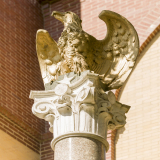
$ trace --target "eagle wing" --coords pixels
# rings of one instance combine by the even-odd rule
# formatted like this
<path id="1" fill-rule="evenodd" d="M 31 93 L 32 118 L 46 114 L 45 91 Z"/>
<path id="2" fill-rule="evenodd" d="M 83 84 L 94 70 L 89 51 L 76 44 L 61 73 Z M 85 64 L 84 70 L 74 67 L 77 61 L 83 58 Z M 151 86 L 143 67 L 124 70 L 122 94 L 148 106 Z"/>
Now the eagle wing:
<path id="1" fill-rule="evenodd" d="M 46 30 L 40 29 L 37 31 L 36 40 L 36 46 L 37 54 L 39 62 L 41 72 L 42 76 L 42 77 L 44 84 L 48 83 L 53 79 L 55 79 L 56 71 L 56 64 L 62 59 L 60 53 L 59 55 L 59 50 L 56 41 L 54 41 Z"/>
<path id="2" fill-rule="evenodd" d="M 135 61 L 139 51 L 139 41 L 138 36 L 136 31 L 132 25 L 127 19 L 116 13 L 111 11 L 107 11 L 105 10 L 100 13 L 99 18 L 103 20 L 106 23 L 107 27 L 107 33 L 106 37 L 102 40 L 101 41 L 97 40 L 97 46 L 100 46 L 99 57 L 101 57 L 100 63 L 95 63 L 94 67 L 94 71 L 100 75 L 101 80 L 103 84 L 107 85 L 107 89 L 116 89 L 122 86 L 125 81 L 129 75 L 135 63 Z M 95 58 L 96 60 L 96 55 Z"/>

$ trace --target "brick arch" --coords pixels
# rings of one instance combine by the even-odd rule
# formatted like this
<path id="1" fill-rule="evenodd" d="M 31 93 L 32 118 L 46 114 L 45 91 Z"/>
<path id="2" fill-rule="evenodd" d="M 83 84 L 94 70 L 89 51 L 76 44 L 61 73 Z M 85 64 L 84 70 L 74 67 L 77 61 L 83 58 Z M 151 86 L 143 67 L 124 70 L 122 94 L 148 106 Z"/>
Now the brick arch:
<path id="1" fill-rule="evenodd" d="M 137 60 L 138 62 L 141 57 L 140 56 L 146 47 L 148 47 L 148 46 L 152 41 L 155 36 L 160 32 L 160 23 L 155 29 L 147 38 L 142 44 L 139 50 L 139 54 L 138 55 Z M 122 88 L 117 89 L 115 93 L 115 95 L 118 101 L 120 95 L 122 94 L 124 87 L 120 87 Z"/>

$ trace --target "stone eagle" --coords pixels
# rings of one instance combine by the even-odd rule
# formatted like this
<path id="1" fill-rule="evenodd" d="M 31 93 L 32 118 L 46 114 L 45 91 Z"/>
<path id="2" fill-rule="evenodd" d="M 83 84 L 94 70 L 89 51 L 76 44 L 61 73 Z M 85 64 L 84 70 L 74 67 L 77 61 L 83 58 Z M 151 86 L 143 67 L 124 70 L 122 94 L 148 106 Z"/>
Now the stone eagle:
<path id="1" fill-rule="evenodd" d="M 71 72 L 79 73 L 88 70 L 92 71 L 95 73 L 99 74 L 102 83 L 106 86 L 106 90 L 115 89 L 121 87 L 129 75 L 135 63 L 136 58 L 138 54 L 139 48 L 139 41 L 138 36 L 136 31 L 132 25 L 127 19 L 116 13 L 108 10 L 105 10 L 100 13 L 99 18 L 105 22 L 107 26 L 107 33 L 106 37 L 102 40 L 98 40 L 84 31 L 83 30 L 81 24 L 81 20 L 75 13 L 71 12 L 61 12 L 53 11 L 52 16 L 59 20 L 64 24 L 64 28 L 58 41 L 58 43 L 54 41 L 46 30 L 41 29 L 37 31 L 36 43 L 37 53 L 41 71 L 42 77 L 45 84 L 50 82 L 56 80 L 58 76 Z"/>

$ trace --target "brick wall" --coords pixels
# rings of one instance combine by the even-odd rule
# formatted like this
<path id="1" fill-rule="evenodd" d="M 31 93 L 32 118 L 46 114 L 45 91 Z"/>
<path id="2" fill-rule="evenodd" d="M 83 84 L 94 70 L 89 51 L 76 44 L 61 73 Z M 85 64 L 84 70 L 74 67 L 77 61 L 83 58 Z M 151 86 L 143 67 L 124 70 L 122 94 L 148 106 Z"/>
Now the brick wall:
<path id="1" fill-rule="evenodd" d="M 40 151 L 41 160 L 54 160 L 54 151 L 52 150 L 50 145 L 53 138 L 51 137 L 49 138 L 48 138 L 41 142 L 41 153 Z"/>
<path id="2" fill-rule="evenodd" d="M 43 85 L 40 73 L 39 66 L 36 54 L 35 45 L 35 38 L 37 29 L 43 28 L 43 17 L 41 11 L 41 7 L 36 1 L 32 0 L 1 0 L 0 3 L 0 124 L 1 122 L 0 129 L 4 131 L 19 141 L 23 143 L 27 146 L 33 149 L 34 151 L 39 152 L 40 145 L 39 142 L 40 134 L 44 132 L 44 121 L 37 118 L 31 113 L 31 107 L 33 103 L 29 98 L 30 90 L 39 90 L 43 89 Z"/>
<path id="3" fill-rule="evenodd" d="M 40 147 L 40 139 L 41 137 L 39 133 L 37 133 L 37 131 L 28 126 L 28 129 L 27 126 L 28 125 L 24 124 L 22 126 L 22 122 L 21 124 L 17 123 L 14 121 L 17 117 L 13 115 L 12 115 L 6 111 L 2 110 L 4 111 L 0 113 L 0 130 L 4 131 L 5 132 L 9 135 L 11 136 L 31 149 L 36 152 L 39 153 Z M 12 118 L 16 118 L 14 119 L 13 120 L 7 117 L 12 116 Z"/>
<path id="4" fill-rule="evenodd" d="M 106 154 L 106 160 L 115 160 L 115 142 L 116 130 L 112 131 L 108 131 L 107 136 L 107 140 L 109 144 L 109 149 L 107 153 Z"/>
<path id="5" fill-rule="evenodd" d="M 160 92 L 160 57 L 159 59 L 160 51 L 160 31 L 152 40 L 139 56 L 135 67 L 129 79 L 124 87 L 120 93 L 119 100 L 123 103 L 131 105 L 131 109 L 127 115 L 127 124 L 125 128 L 118 130 L 116 138 L 116 158 L 119 160 L 152 160 L 156 160 L 160 159 L 160 150 L 159 152 L 160 144 L 160 137 L 159 133 L 160 129 L 160 106 L 159 108 L 160 100 L 160 96 L 159 98 Z"/>

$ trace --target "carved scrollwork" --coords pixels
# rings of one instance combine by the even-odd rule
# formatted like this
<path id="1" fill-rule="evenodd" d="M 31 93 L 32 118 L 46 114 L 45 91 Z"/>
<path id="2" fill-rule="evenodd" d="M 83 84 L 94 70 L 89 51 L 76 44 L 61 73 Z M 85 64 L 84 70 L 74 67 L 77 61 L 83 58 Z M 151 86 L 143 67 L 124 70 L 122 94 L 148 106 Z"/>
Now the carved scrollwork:
<path id="1" fill-rule="evenodd" d="M 101 101 L 98 103 L 98 113 L 105 112 L 103 111 L 108 112 L 109 112 L 109 111 L 111 108 L 111 103 L 108 101 L 103 101 L 105 100 Z"/>
<path id="2" fill-rule="evenodd" d="M 50 127 L 49 130 L 52 134 L 54 132 L 53 127 L 54 129 L 54 125 L 55 115 L 53 114 L 47 114 L 44 119 L 49 122 Z"/>
<path id="3" fill-rule="evenodd" d="M 69 94 L 71 93 L 71 89 L 69 88 L 67 84 L 58 84 L 55 88 L 55 93 L 60 96 L 62 95 Z"/>
<path id="4" fill-rule="evenodd" d="M 50 101 L 39 101 L 35 103 L 34 104 L 32 108 L 32 113 L 38 117 L 44 119 L 46 115 L 51 114 L 56 115 L 56 111 L 57 113 L 56 109 L 55 104 Z"/>
<path id="5" fill-rule="evenodd" d="M 38 117 L 44 119 L 49 122 L 50 126 L 50 131 L 54 133 L 55 138 L 62 135 L 72 133 L 84 133 L 97 135 L 106 139 L 108 129 L 112 130 L 124 126 L 126 122 L 126 118 L 125 113 L 127 113 L 130 107 L 121 103 L 117 102 L 114 93 L 110 91 L 105 93 L 99 84 L 99 80 L 96 74 L 87 74 L 79 78 L 75 83 L 71 84 L 72 77 L 68 78 L 66 75 L 62 80 L 56 82 L 55 86 L 52 90 L 37 92 L 35 92 L 36 96 L 32 96 L 37 99 L 36 100 L 32 108 L 33 113 Z M 39 94 L 39 98 L 35 97 Z"/>
<path id="6" fill-rule="evenodd" d="M 75 102 L 86 103 L 93 103 L 94 105 L 94 96 L 92 90 L 94 88 L 88 87 L 83 88 L 78 94 L 77 94 Z"/>
<path id="7" fill-rule="evenodd" d="M 116 128 L 116 126 L 112 120 L 108 122 L 108 130 L 115 130 Z"/>
<path id="8" fill-rule="evenodd" d="M 70 96 L 68 95 L 62 95 L 64 96 L 59 96 L 56 100 L 55 102 L 56 108 L 61 115 L 71 115 L 72 110 L 71 106 L 72 102 L 71 103 Z"/>
<path id="9" fill-rule="evenodd" d="M 101 135 L 101 136 L 106 138 L 107 135 L 108 123 L 112 118 L 112 115 L 108 112 L 100 112 L 98 116 L 98 134 Z"/>
<path id="10" fill-rule="evenodd" d="M 101 113 L 108 115 L 106 113 L 110 114 L 111 115 L 110 118 L 108 118 L 107 124 L 106 124 L 109 130 L 113 130 L 120 127 L 124 126 L 126 123 L 126 118 L 125 113 L 127 113 L 130 107 L 126 105 L 124 105 L 116 101 L 116 98 L 113 92 L 109 91 L 108 93 L 103 93 L 101 94 L 97 103 L 98 105 L 98 116 L 102 115 Z"/>
<path id="11" fill-rule="evenodd" d="M 54 133 L 53 132 L 53 126 L 55 118 L 57 114 L 56 106 L 50 101 L 39 101 L 35 103 L 34 104 L 32 108 L 32 113 L 36 116 L 40 118 L 44 119 L 49 122 L 50 128 L 49 127 L 50 132 Z"/>
<path id="12" fill-rule="evenodd" d="M 115 112 L 113 115 L 113 120 L 114 124 L 118 127 L 116 128 L 124 126 L 126 123 L 126 116 L 118 112 Z"/>

